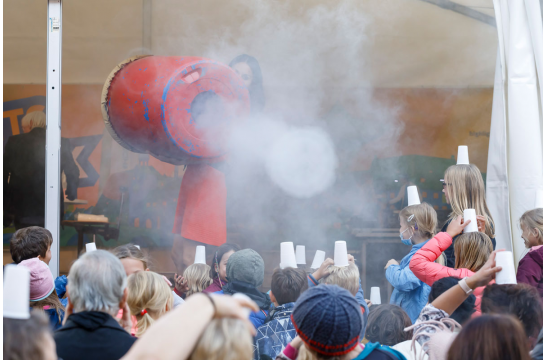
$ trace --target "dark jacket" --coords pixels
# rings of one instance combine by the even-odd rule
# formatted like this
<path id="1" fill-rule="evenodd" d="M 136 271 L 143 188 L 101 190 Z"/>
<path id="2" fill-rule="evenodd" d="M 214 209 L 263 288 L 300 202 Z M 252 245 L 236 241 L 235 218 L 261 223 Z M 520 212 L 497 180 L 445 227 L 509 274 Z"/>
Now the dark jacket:
<path id="1" fill-rule="evenodd" d="M 454 237 L 451 246 L 444 251 L 444 253 L 446 257 L 446 266 L 454 269 L 455 263 L 454 244 L 459 235 Z M 449 224 L 450 224 L 451 220 L 448 220 L 443 227 L 440 232 L 446 232 Z M 496 242 L 495 238 L 491 238 L 491 239 L 493 246 L 493 250 L 495 250 L 496 246 Z"/>
<path id="2" fill-rule="evenodd" d="M 73 314 L 69 316 L 65 325 L 54 333 L 54 337 L 56 344 L 57 356 L 65 360 L 92 360 L 96 359 L 107 360 L 115 360 L 119 359 L 125 355 L 136 340 L 136 339 L 123 329 L 111 315 L 101 312 L 81 312 Z"/>
<path id="3" fill-rule="evenodd" d="M 542 298 L 543 296 L 543 248 L 542 246 L 537 249 L 533 250 L 529 252 L 520 260 L 517 272 L 517 283 L 525 283 L 537 288 Z"/>
<path id="4" fill-rule="evenodd" d="M 9 137 L 4 149 L 3 181 L 4 207 L 4 225 L 9 225 L 13 219 L 16 228 L 34 225 L 39 226 L 44 226 L 45 206 L 45 170 L 46 148 L 46 132 L 44 128 L 34 128 L 29 133 L 16 135 Z M 67 198 L 76 199 L 79 177 L 79 169 L 72 156 L 72 148 L 68 139 L 61 138 L 61 172 L 65 172 L 67 183 Z M 61 190 L 61 220 L 64 212 L 64 194 Z"/>
<path id="5" fill-rule="evenodd" d="M 253 358 L 256 359 L 276 358 L 282 351 L 297 335 L 296 331 L 291 320 L 291 316 L 295 303 L 291 302 L 280 306 L 271 311 L 269 317 L 264 324 L 257 329 L 257 333 L 255 339 L 255 349 Z"/>

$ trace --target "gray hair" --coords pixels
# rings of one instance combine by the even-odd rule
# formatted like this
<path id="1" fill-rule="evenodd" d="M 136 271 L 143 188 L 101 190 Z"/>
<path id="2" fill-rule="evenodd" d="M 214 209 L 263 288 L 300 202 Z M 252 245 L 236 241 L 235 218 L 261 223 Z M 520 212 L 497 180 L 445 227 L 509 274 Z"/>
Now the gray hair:
<path id="1" fill-rule="evenodd" d="M 21 125 L 24 126 L 30 126 L 30 122 L 32 121 L 32 129 L 35 128 L 45 128 L 46 126 L 46 116 L 44 112 L 42 111 L 36 111 L 28 113 L 23 117 Z"/>
<path id="2" fill-rule="evenodd" d="M 69 299 L 74 307 L 74 312 L 87 311 L 99 311 L 108 313 L 114 315 L 118 312 L 120 303 L 123 297 L 124 291 L 127 285 L 127 278 L 122 264 L 119 259 L 109 252 L 102 250 L 97 250 L 85 254 L 76 261 L 71 268 L 68 278 L 68 293 Z"/>

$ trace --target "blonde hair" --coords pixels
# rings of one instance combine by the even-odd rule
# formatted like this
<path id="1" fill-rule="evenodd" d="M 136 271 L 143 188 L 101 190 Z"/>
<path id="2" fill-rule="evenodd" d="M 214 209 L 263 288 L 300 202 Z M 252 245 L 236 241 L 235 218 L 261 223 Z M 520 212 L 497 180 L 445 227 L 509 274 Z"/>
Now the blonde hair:
<path id="1" fill-rule="evenodd" d="M 252 337 L 246 326 L 241 320 L 230 318 L 221 318 L 217 319 L 213 319 L 208 325 L 201 336 L 188 360 L 228 360 L 251 359 L 253 350 L 252 341 Z"/>
<path id="2" fill-rule="evenodd" d="M 485 217 L 485 232 L 490 238 L 494 238 L 494 222 L 486 202 L 485 195 L 485 188 L 483 179 L 480 171 L 477 166 L 472 164 L 468 165 L 454 165 L 449 167 L 445 173 L 446 192 L 448 196 L 452 210 L 449 216 L 449 220 L 461 215 L 465 209 L 475 209 L 476 214 Z"/>
<path id="3" fill-rule="evenodd" d="M 44 112 L 42 111 L 35 111 L 33 112 L 27 113 L 23 118 L 21 124 L 23 126 L 30 126 L 30 122 L 32 122 L 32 129 L 37 128 L 45 128 L 46 126 L 46 116 Z"/>
<path id="4" fill-rule="evenodd" d="M 183 274 L 183 276 L 187 282 L 189 289 L 186 294 L 186 298 L 187 297 L 195 293 L 199 293 L 206 289 L 213 281 L 210 277 L 210 266 L 206 264 L 196 263 L 198 264 L 193 264 L 186 268 Z"/>
<path id="5" fill-rule="evenodd" d="M 331 356 L 323 355 L 309 348 L 304 344 L 303 343 L 299 350 L 298 357 L 297 355 L 297 360 L 339 360 L 343 358 L 343 356 Z"/>
<path id="6" fill-rule="evenodd" d="M 527 211 L 522 215 L 520 219 L 520 224 L 522 228 L 523 224 L 529 230 L 533 229 L 537 229 L 538 232 L 539 244 L 543 244 L 543 208 L 538 208 L 531 210 Z"/>
<path id="7" fill-rule="evenodd" d="M 359 282 L 360 276 L 358 267 L 355 264 L 351 263 L 346 267 L 340 267 L 332 265 L 328 267 L 329 275 L 326 277 L 321 279 L 320 282 L 324 284 L 337 285 L 347 290 L 354 295 L 358 292 L 359 288 Z"/>
<path id="8" fill-rule="evenodd" d="M 139 271 L 129 276 L 128 281 L 128 297 L 127 301 L 131 314 L 135 316 L 137 320 L 137 329 L 136 336 L 139 337 L 159 318 L 166 313 L 167 309 L 170 310 L 173 308 L 173 297 L 172 292 L 162 276 L 154 272 L 148 271 Z M 142 314 L 143 310 L 146 310 L 146 313 Z"/>
<path id="9" fill-rule="evenodd" d="M 421 238 L 430 239 L 434 237 L 437 226 L 437 214 L 431 205 L 425 203 L 408 206 L 400 211 L 400 218 L 411 227 L 414 227 Z"/>
<path id="10" fill-rule="evenodd" d="M 132 259 L 137 260 L 142 262 L 144 269 L 149 269 L 148 263 L 148 259 L 139 248 L 134 245 L 129 243 L 124 245 L 119 246 L 112 250 L 112 252 L 119 260 L 126 259 Z"/>
<path id="11" fill-rule="evenodd" d="M 454 243 L 455 267 L 457 269 L 463 268 L 468 269 L 473 272 L 477 271 L 485 264 L 493 250 L 493 245 L 488 235 L 480 232 L 472 232 L 470 233 L 464 233 L 459 236 Z"/>

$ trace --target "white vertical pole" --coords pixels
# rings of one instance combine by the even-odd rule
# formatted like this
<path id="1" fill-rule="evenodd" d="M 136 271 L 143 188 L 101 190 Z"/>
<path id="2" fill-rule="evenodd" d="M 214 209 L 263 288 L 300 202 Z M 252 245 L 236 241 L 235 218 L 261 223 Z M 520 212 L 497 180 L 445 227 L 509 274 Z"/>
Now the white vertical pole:
<path id="1" fill-rule="evenodd" d="M 55 277 L 59 275 L 59 245 L 60 235 L 59 228 L 61 219 L 60 218 L 61 179 L 60 168 L 61 122 L 61 65 L 62 43 L 62 0 L 48 0 L 47 47 L 47 69 L 46 116 L 47 121 L 46 132 L 46 174 L 45 227 L 52 233 L 53 241 L 51 250 L 52 256 L 49 266 L 52 273 Z"/>

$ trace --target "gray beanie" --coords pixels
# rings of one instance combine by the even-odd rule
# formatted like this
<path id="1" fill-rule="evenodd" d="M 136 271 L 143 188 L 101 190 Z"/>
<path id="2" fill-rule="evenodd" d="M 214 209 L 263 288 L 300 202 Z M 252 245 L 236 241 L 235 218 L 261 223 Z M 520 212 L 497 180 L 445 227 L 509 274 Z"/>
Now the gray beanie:
<path id="1" fill-rule="evenodd" d="M 251 249 L 243 249 L 245 250 L 238 251 L 231 255 L 228 260 L 226 270 L 227 274 L 226 275 L 228 282 L 234 281 L 238 281 L 246 283 L 256 288 L 260 287 L 262 285 L 264 278 L 264 262 L 261 256 L 255 251 Z"/>

